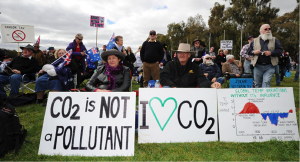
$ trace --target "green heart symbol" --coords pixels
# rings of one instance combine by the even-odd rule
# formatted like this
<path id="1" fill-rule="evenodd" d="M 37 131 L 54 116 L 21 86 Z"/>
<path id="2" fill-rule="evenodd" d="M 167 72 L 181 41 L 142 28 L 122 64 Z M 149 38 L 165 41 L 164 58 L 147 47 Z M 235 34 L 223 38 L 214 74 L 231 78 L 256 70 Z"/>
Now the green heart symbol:
<path id="1" fill-rule="evenodd" d="M 154 97 L 150 99 L 149 104 L 151 110 L 161 130 L 163 131 L 165 127 L 169 121 L 173 114 L 177 108 L 177 102 L 174 98 L 170 97 L 168 98 L 162 103 L 161 99 L 157 97 Z M 171 114 L 170 115 L 168 119 L 162 128 L 161 125 L 151 105 L 151 101 L 154 99 L 155 99 L 159 100 L 162 106 L 164 107 L 164 106 L 166 102 L 166 101 L 171 100 L 173 100 L 175 103 L 175 107 Z"/>

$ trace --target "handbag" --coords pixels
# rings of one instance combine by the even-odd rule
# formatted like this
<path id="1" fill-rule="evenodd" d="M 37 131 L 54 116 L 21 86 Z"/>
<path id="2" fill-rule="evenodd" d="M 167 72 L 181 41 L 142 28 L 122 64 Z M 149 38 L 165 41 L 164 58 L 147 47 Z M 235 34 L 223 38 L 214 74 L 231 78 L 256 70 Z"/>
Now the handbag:
<path id="1" fill-rule="evenodd" d="M 8 103 L 14 106 L 23 106 L 21 105 L 31 104 L 35 102 L 37 98 L 37 97 L 36 93 L 20 93 L 12 95 L 11 95 L 8 97 L 7 98 L 6 103 Z"/>
<path id="2" fill-rule="evenodd" d="M 291 77 L 291 72 L 290 71 L 286 71 L 285 74 L 286 77 Z"/>

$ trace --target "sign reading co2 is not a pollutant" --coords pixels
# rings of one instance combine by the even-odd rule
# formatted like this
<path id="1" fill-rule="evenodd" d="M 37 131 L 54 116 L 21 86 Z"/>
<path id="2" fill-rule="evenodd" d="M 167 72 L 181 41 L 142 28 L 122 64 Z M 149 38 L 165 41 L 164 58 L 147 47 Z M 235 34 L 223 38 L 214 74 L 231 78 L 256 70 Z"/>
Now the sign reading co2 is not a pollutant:
<path id="1" fill-rule="evenodd" d="M 139 124 L 138 128 L 139 134 L 138 143 L 158 143 L 181 142 L 195 142 L 216 141 L 218 140 L 217 117 L 217 103 L 215 100 L 217 96 L 216 89 L 202 88 L 183 88 L 177 89 L 139 88 Z"/>
<path id="2" fill-rule="evenodd" d="M 134 92 L 118 92 L 104 93 L 92 92 L 78 93 L 56 92 L 50 92 L 48 99 L 43 126 L 40 142 L 39 154 L 53 155 L 58 154 L 65 156 L 79 155 L 82 156 L 134 156 L 135 122 L 135 109 L 136 97 Z"/>

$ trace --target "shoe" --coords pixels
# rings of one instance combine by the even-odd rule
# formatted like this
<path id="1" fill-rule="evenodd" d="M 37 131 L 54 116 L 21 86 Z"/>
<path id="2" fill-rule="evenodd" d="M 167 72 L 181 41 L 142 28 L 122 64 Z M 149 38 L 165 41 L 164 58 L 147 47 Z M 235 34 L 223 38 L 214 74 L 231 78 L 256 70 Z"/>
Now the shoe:
<path id="1" fill-rule="evenodd" d="M 293 82 L 298 82 L 295 80 L 293 80 Z"/>
<path id="2" fill-rule="evenodd" d="M 280 86 L 280 83 L 277 83 L 276 86 Z"/>
<path id="3" fill-rule="evenodd" d="M 43 103 L 42 107 L 46 107 L 47 103 L 48 102 L 44 103 Z"/>
<path id="4" fill-rule="evenodd" d="M 36 105 L 37 104 L 43 103 L 43 99 L 37 99 L 36 101 Z"/>

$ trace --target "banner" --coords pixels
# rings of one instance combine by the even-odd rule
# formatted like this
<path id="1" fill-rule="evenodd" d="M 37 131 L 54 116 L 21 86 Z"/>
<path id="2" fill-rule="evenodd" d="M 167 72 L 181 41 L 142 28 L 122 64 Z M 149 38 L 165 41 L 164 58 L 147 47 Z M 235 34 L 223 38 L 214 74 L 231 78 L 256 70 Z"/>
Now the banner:
<path id="1" fill-rule="evenodd" d="M 232 50 L 233 42 L 232 40 L 221 40 L 220 43 L 221 47 L 220 48 L 224 50 L 227 49 L 228 50 Z"/>
<path id="2" fill-rule="evenodd" d="M 241 142 L 257 142 L 268 141 L 272 139 L 276 140 L 289 141 L 294 140 L 298 141 L 299 137 L 294 98 L 293 93 L 293 89 L 289 87 L 290 88 L 263 88 L 231 89 L 217 89 L 218 97 L 218 109 L 219 121 L 220 141 Z"/>
<path id="3" fill-rule="evenodd" d="M 2 43 L 34 43 L 35 41 L 35 39 L 34 26 L 30 25 L 25 25 L 7 24 L 2 24 L 1 27 Z"/>
<path id="4" fill-rule="evenodd" d="M 75 155 L 80 156 L 134 156 L 135 128 L 135 111 L 136 97 L 134 92 L 112 92 L 108 93 L 92 92 L 50 92 L 49 95 L 46 109 L 38 154 L 53 155 L 71 156 Z"/>
<path id="5" fill-rule="evenodd" d="M 138 132 L 139 134 L 138 143 L 158 143 L 181 142 L 197 142 L 218 141 L 218 132 L 217 125 L 218 121 L 217 114 L 216 89 L 208 88 L 139 88 L 139 121 Z"/>

